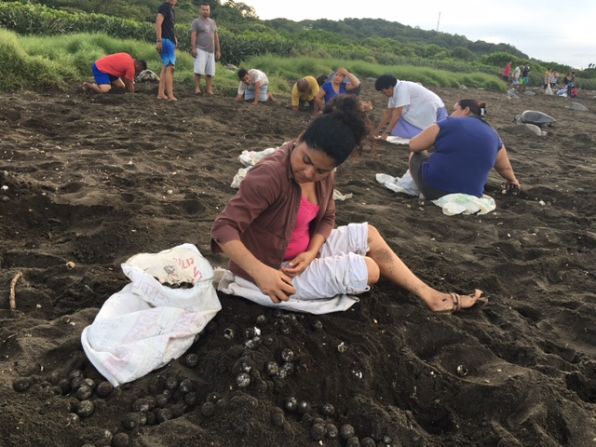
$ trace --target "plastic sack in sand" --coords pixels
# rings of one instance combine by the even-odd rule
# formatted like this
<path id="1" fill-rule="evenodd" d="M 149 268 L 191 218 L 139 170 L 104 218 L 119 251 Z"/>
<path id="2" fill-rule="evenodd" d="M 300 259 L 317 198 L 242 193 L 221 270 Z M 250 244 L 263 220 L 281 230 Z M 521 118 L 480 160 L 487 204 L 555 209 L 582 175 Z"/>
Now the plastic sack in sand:
<path id="1" fill-rule="evenodd" d="M 243 150 L 239 158 L 239 159 L 243 166 L 247 167 L 251 167 L 255 165 L 260 161 L 276 152 L 280 148 L 279 147 L 275 148 L 267 148 L 261 151 L 257 151 Z"/>
<path id="2" fill-rule="evenodd" d="M 477 214 L 481 215 L 486 214 L 494 210 L 496 206 L 494 199 L 488 195 L 484 195 L 480 198 L 475 196 L 459 193 L 454 193 L 443 196 L 436 200 L 432 201 L 432 203 L 442 208 L 443 214 L 450 216 L 462 214 L 466 215 L 471 214 Z"/>
<path id="3" fill-rule="evenodd" d="M 100 373 L 115 386 L 132 381 L 182 355 L 192 344 L 199 333 L 222 307 L 212 283 L 214 273 L 210 264 L 193 244 L 185 244 L 153 254 L 143 253 L 129 258 L 121 267 L 131 282 L 120 291 L 112 295 L 104 304 L 91 325 L 85 328 L 81 335 L 81 341 L 87 357 Z M 175 286 L 184 283 L 194 284 L 191 288 L 174 288 L 163 285 L 164 283 Z"/>
<path id="4" fill-rule="evenodd" d="M 419 196 L 420 192 L 417 186 L 408 169 L 401 178 L 399 177 L 394 177 L 387 174 L 381 173 L 377 173 L 375 177 L 378 183 L 395 192 L 402 193 L 412 196 Z"/>

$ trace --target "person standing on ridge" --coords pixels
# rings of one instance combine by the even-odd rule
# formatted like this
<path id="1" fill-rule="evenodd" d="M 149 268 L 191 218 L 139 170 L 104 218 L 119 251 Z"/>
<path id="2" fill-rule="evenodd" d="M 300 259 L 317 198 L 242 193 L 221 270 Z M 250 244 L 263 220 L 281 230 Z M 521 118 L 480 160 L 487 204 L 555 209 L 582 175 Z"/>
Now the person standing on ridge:
<path id="1" fill-rule="evenodd" d="M 162 67 L 157 98 L 175 101 L 178 99 L 174 96 L 173 87 L 173 83 L 176 58 L 176 53 L 177 39 L 175 33 L 175 7 L 178 0 L 168 0 L 159 7 L 155 22 L 156 40 L 156 51 L 160 54 L 162 62 Z"/>
<path id="2" fill-rule="evenodd" d="M 503 71 L 502 78 L 505 82 L 509 82 L 510 74 L 511 76 L 512 67 L 512 63 L 511 61 L 507 63 Z"/>
<path id="3" fill-rule="evenodd" d="M 200 84 L 201 76 L 205 76 L 206 89 L 207 95 L 213 95 L 213 78 L 215 74 L 215 61 L 221 58 L 219 34 L 216 23 L 210 16 L 210 5 L 203 2 L 200 6 L 200 16 L 192 22 L 191 43 L 191 50 L 192 54 L 195 58 L 194 68 L 195 94 L 201 94 Z"/>

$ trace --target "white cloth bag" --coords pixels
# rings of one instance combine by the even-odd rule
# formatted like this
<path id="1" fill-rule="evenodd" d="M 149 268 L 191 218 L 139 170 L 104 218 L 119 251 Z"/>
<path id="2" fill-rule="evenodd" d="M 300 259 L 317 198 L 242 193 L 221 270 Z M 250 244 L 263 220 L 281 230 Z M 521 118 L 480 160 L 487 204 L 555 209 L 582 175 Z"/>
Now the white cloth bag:
<path id="1" fill-rule="evenodd" d="M 384 173 L 377 173 L 375 177 L 377 182 L 386 187 L 386 188 L 398 193 L 403 193 L 412 196 L 419 197 L 420 192 L 414 180 L 411 175 L 409 168 L 401 178 L 392 176 Z"/>
<path id="2" fill-rule="evenodd" d="M 450 216 L 462 214 L 466 215 L 473 214 L 484 215 L 496 209 L 496 205 L 494 199 L 488 195 L 484 195 L 480 198 L 475 196 L 459 193 L 446 195 L 431 202 L 442 209 L 443 214 Z"/>
<path id="3" fill-rule="evenodd" d="M 216 268 L 214 281 L 218 290 L 224 293 L 242 297 L 263 306 L 286 310 L 304 312 L 314 314 L 322 314 L 345 311 L 360 300 L 355 296 L 351 296 L 346 294 L 328 298 L 304 300 L 292 298 L 287 301 L 283 301 L 279 303 L 273 303 L 269 296 L 265 295 L 255 284 L 241 277 L 235 275 L 229 270 L 220 268 Z"/>
<path id="4" fill-rule="evenodd" d="M 199 333 L 222 307 L 212 283 L 214 273 L 210 264 L 193 244 L 183 244 L 154 254 L 142 253 L 129 258 L 122 266 L 123 271 L 132 282 L 106 300 L 92 324 L 84 329 L 81 335 L 82 346 L 89 360 L 103 376 L 115 386 L 132 381 L 182 355 L 192 344 Z M 193 283 L 193 288 L 175 289 L 161 284 Z"/>

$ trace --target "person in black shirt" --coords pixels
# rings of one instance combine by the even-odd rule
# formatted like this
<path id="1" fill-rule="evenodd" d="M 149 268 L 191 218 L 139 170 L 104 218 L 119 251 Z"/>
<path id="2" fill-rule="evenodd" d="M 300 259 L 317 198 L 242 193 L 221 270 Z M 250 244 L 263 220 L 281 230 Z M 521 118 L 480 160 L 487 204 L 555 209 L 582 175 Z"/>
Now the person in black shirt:
<path id="1" fill-rule="evenodd" d="M 175 33 L 175 7 L 178 0 L 168 0 L 159 7 L 155 23 L 156 37 L 156 48 L 161 57 L 163 66 L 161 73 L 158 91 L 157 99 L 164 99 L 173 101 L 177 100 L 173 92 L 173 81 L 176 58 L 176 53 L 177 39 Z"/>

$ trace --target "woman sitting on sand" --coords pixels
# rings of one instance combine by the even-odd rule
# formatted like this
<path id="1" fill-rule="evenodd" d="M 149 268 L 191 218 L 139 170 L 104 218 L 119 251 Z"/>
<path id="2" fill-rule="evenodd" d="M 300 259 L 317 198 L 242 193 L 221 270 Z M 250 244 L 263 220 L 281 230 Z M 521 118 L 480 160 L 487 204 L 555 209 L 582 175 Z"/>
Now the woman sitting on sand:
<path id="1" fill-rule="evenodd" d="M 422 194 L 429 200 L 434 200 L 451 193 L 462 193 L 482 197 L 489 173 L 493 167 L 506 180 L 505 189 L 518 189 L 520 185 L 513 171 L 506 149 L 497 133 L 483 118 L 486 112 L 486 104 L 468 99 L 457 101 L 450 117 L 429 127 L 410 141 L 410 172 Z M 425 152 L 434 145 L 434 151 L 429 155 Z"/>
<path id="2" fill-rule="evenodd" d="M 230 268 L 233 273 L 252 282 L 274 303 L 291 300 L 310 300 L 364 292 L 382 276 L 419 297 L 434 312 L 450 312 L 469 308 L 485 301 L 478 290 L 471 296 L 440 292 L 427 285 L 410 270 L 387 244 L 376 228 L 366 223 L 354 223 L 335 229 L 335 203 L 333 199 L 335 180 L 335 168 L 343 163 L 355 148 L 361 149 L 361 144 L 368 132 L 368 122 L 358 99 L 351 95 L 341 95 L 323 111 L 296 140 L 288 143 L 250 170 L 236 194 L 215 221 L 212 230 L 212 251 L 223 252 L 231 258 Z"/>

